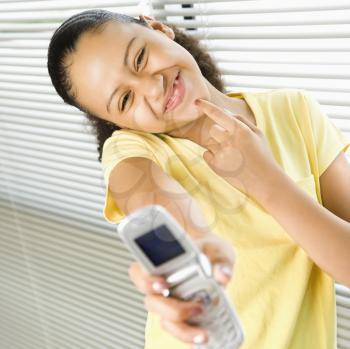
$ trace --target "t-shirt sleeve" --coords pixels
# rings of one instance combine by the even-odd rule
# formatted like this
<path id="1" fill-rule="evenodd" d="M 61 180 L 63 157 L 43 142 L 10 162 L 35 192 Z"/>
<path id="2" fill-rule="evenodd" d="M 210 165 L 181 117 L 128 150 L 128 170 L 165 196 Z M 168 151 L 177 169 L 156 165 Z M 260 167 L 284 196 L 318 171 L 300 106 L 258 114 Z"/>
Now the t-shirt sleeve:
<path id="1" fill-rule="evenodd" d="M 110 223 L 115 224 L 125 217 L 124 211 L 122 212 L 113 198 L 109 189 L 109 180 L 111 172 L 118 163 L 124 159 L 132 157 L 144 157 L 157 162 L 157 161 L 152 150 L 145 140 L 138 134 L 123 130 L 118 130 L 113 133 L 113 135 L 106 140 L 103 146 L 101 161 L 105 185 L 105 200 L 103 212 L 104 218 Z"/>
<path id="2" fill-rule="evenodd" d="M 315 147 L 316 152 L 319 177 L 328 168 L 341 151 L 345 152 L 349 149 L 350 143 L 346 136 L 335 125 L 329 117 L 322 110 L 322 108 L 314 96 L 308 91 L 302 90 L 303 97 L 307 105 Z"/>

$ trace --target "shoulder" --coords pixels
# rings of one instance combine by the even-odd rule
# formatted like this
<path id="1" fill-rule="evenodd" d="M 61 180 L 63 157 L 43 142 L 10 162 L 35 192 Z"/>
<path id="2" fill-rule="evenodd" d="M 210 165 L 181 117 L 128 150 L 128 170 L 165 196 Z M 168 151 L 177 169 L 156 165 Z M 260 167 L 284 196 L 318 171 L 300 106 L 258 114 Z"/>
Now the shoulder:
<path id="1" fill-rule="evenodd" d="M 258 115 L 261 115 L 260 122 L 263 128 L 268 123 L 285 123 L 287 122 L 296 126 L 297 120 L 299 118 L 303 119 L 308 113 L 310 108 L 309 97 L 309 92 L 303 89 L 289 88 L 278 88 L 280 89 L 267 90 L 255 92 L 244 92 L 243 94 L 248 103 L 253 107 Z M 281 128 L 286 126 L 282 124 Z"/>
<path id="2" fill-rule="evenodd" d="M 303 89 L 289 88 L 281 88 L 259 92 L 248 93 L 248 97 L 260 108 L 264 115 L 269 115 L 272 119 L 274 114 L 276 120 L 284 120 L 285 122 L 289 120 L 293 123 L 297 120 L 306 118 L 304 117 L 309 114 L 310 110 L 315 108 L 318 104 L 316 99 L 311 92 Z"/>
<path id="3" fill-rule="evenodd" d="M 119 129 L 117 130 L 116 130 L 106 139 L 104 143 L 104 147 L 106 147 L 111 143 L 121 141 L 128 141 L 126 140 L 135 141 L 140 141 L 147 142 L 147 140 L 151 137 L 156 135 L 140 131 L 128 129 Z"/>
<path id="4" fill-rule="evenodd" d="M 139 153 L 143 154 L 144 152 L 148 153 L 152 152 L 153 144 L 160 141 L 160 140 L 156 134 L 148 133 L 146 132 L 127 129 L 120 129 L 113 132 L 110 137 L 106 139 L 103 145 L 102 154 L 102 163 L 106 162 L 112 156 L 114 157 L 118 155 L 127 157 L 129 155 L 135 156 L 135 153 Z"/>
<path id="5" fill-rule="evenodd" d="M 288 88 L 278 88 L 280 89 L 275 89 L 263 91 L 255 92 L 250 92 L 244 93 L 254 98 L 258 99 L 262 101 L 279 102 L 283 102 L 290 101 L 296 103 L 302 102 L 304 98 L 308 97 L 310 93 L 304 89 Z"/>
<path id="6" fill-rule="evenodd" d="M 267 115 L 280 115 L 282 114 L 286 116 L 288 115 L 293 116 L 294 114 L 298 114 L 307 112 L 308 106 L 308 102 L 310 93 L 304 89 L 288 88 L 280 88 L 276 89 L 253 92 L 252 91 L 246 92 L 242 92 L 242 94 L 249 104 L 256 107 L 255 109 L 266 116 Z"/>

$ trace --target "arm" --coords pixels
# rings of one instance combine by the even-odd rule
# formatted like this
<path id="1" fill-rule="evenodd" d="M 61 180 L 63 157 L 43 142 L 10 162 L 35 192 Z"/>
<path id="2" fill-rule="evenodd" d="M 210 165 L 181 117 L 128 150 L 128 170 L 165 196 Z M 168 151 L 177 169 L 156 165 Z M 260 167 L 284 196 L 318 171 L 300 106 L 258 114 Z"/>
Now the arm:
<path id="1" fill-rule="evenodd" d="M 262 204 L 310 257 L 318 266 L 339 282 L 350 287 L 350 260 L 349 256 L 350 246 L 350 165 L 346 160 L 345 154 L 341 152 L 320 178 L 321 192 L 324 207 L 314 200 L 300 188 L 296 186 L 294 182 L 282 172 L 273 178 L 273 183 L 269 187 L 273 189 L 267 196 L 257 198 Z"/>
<path id="2" fill-rule="evenodd" d="M 232 278 L 215 266 L 222 263 L 232 268 L 235 256 L 232 247 L 223 239 L 213 234 L 207 225 L 202 212 L 196 202 L 176 180 L 168 176 L 156 163 L 149 159 L 140 157 L 130 157 L 119 162 L 113 169 L 109 178 L 109 185 L 113 198 L 124 213 L 128 214 L 140 207 L 151 204 L 158 204 L 164 206 L 174 217 L 195 242 L 209 258 L 213 265 L 213 274 L 215 279 L 225 286 Z M 192 343 L 195 337 L 202 335 L 207 338 L 208 334 L 205 329 L 190 325 L 186 322 L 198 309 L 199 304 L 194 301 L 182 301 L 172 297 L 160 295 L 169 285 L 165 285 L 165 280 L 157 276 L 150 276 L 141 268 L 140 264 L 135 262 L 129 267 L 129 275 L 131 279 L 141 292 L 145 293 L 144 304 L 146 310 L 156 313 L 160 316 L 160 323 L 162 328 L 183 342 Z"/>
<path id="3" fill-rule="evenodd" d="M 200 208 L 195 201 L 177 181 L 167 175 L 156 163 L 149 159 L 141 157 L 131 157 L 123 160 L 115 166 L 110 175 L 109 186 L 113 198 L 120 208 L 126 215 L 137 209 L 149 204 L 157 204 L 161 205 L 167 209 L 184 229 L 192 238 L 201 237 L 210 233 L 210 229 L 205 223 L 206 221 Z"/>
<path id="4" fill-rule="evenodd" d="M 213 267 L 213 276 L 219 283 L 226 284 L 229 280 L 227 275 L 223 276 L 220 270 L 220 264 L 232 269 L 235 261 L 235 253 L 231 245 L 224 239 L 213 232 L 195 199 L 174 179 L 168 175 L 153 161 L 147 158 L 141 157 L 131 157 L 123 160 L 116 165 L 111 172 L 109 180 L 109 186 L 113 198 L 123 212 L 127 214 L 146 205 L 157 204 L 165 207 L 195 242 L 198 247 L 209 257 Z"/>

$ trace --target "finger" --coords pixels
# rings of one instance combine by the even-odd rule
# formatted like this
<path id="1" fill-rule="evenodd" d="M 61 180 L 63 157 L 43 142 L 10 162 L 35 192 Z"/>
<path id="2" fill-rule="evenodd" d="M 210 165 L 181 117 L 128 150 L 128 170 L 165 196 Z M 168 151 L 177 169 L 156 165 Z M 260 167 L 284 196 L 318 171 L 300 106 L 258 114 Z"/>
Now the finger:
<path id="1" fill-rule="evenodd" d="M 197 99 L 195 103 L 201 110 L 218 124 L 231 133 L 233 133 L 237 123 L 235 120 L 235 116 L 231 112 L 226 109 L 223 109 L 216 105 L 208 101 L 201 99 Z"/>
<path id="2" fill-rule="evenodd" d="M 161 295 L 147 294 L 144 299 L 144 306 L 148 311 L 156 313 L 163 318 L 173 321 L 184 321 L 202 313 L 204 309 L 204 305 L 198 300 L 184 301 L 173 297 L 165 298 Z"/>
<path id="3" fill-rule="evenodd" d="M 209 166 L 209 167 L 213 167 L 211 165 L 211 163 L 214 157 L 213 153 L 210 151 L 206 151 L 203 153 L 203 157 L 206 162 Z"/>
<path id="4" fill-rule="evenodd" d="M 154 294 L 161 294 L 166 297 L 169 295 L 169 286 L 163 278 L 159 276 L 154 276 L 147 274 L 138 262 L 133 262 L 130 266 L 128 271 L 130 279 L 141 292 L 145 294 L 153 293 Z"/>
<path id="5" fill-rule="evenodd" d="M 230 135 L 228 131 L 224 128 L 221 126 L 217 124 L 214 124 L 211 128 L 209 132 L 213 139 L 214 139 L 219 143 L 223 143 L 227 140 L 228 140 Z"/>
<path id="6" fill-rule="evenodd" d="M 205 149 L 209 149 L 203 153 L 203 158 L 211 167 L 211 162 L 214 157 L 214 153 L 215 154 L 220 150 L 221 146 L 221 145 L 217 140 L 212 137 L 211 137 L 205 145 Z"/>
<path id="7" fill-rule="evenodd" d="M 205 143 L 205 148 L 210 149 L 213 151 L 214 149 L 216 150 L 220 148 L 220 146 L 216 139 L 215 139 L 212 137 L 210 137 L 207 141 L 206 145 Z"/>
<path id="8" fill-rule="evenodd" d="M 209 150 L 213 155 L 217 153 L 221 149 L 222 145 L 222 144 L 217 141 L 217 140 L 212 137 L 207 141 L 209 142 L 205 144 L 205 148 Z"/>
<path id="9" fill-rule="evenodd" d="M 207 256 L 213 267 L 213 275 L 216 281 L 225 286 L 229 282 L 232 277 L 233 269 L 236 258 L 235 252 L 230 244 L 229 244 L 224 240 L 218 240 L 218 236 L 214 235 L 209 235 L 203 238 L 198 238 L 194 240 L 204 254 Z"/>
<path id="10" fill-rule="evenodd" d="M 164 319 L 161 319 L 161 324 L 164 329 L 175 337 L 182 341 L 187 343 L 191 343 L 202 344 L 207 342 L 209 337 L 208 336 L 208 332 L 203 328 L 197 326 L 193 326 L 189 325 L 184 322 L 175 322 Z"/>
<path id="11" fill-rule="evenodd" d="M 231 279 L 233 275 L 233 267 L 230 263 L 226 263 L 224 262 L 222 263 L 216 263 L 213 268 L 213 271 L 214 279 L 221 284 L 221 285 L 226 286 Z"/>

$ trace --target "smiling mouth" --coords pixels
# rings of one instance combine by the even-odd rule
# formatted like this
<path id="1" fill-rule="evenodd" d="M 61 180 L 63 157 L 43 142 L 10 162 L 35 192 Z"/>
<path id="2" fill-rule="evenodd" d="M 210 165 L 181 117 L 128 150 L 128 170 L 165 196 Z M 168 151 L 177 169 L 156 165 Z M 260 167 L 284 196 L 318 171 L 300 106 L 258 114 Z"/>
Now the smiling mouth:
<path id="1" fill-rule="evenodd" d="M 179 74 L 179 70 L 176 75 L 172 81 L 172 84 L 170 85 L 171 80 L 170 82 L 169 80 L 168 84 L 166 94 L 163 106 L 163 113 L 165 113 L 167 108 L 167 104 L 168 104 L 171 97 L 172 97 L 174 90 L 174 84 Z M 169 92 L 170 90 L 170 94 Z"/>
<path id="2" fill-rule="evenodd" d="M 184 98 L 185 92 L 185 84 L 180 70 L 174 80 L 172 87 L 171 94 L 168 100 L 164 111 L 165 113 L 173 110 L 178 107 L 177 106 L 181 104 Z"/>

